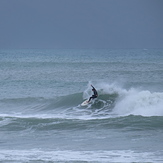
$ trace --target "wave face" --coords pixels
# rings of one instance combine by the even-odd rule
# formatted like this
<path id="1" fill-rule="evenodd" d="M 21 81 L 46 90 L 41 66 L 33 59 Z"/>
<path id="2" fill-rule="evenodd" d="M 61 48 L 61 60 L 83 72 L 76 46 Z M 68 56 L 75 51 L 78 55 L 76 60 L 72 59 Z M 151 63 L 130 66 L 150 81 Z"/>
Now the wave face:
<path id="1" fill-rule="evenodd" d="M 105 128 L 105 124 L 109 124 L 110 127 L 119 128 L 119 126 L 123 127 L 131 126 L 135 126 L 140 127 L 142 124 L 142 129 L 150 128 L 162 127 L 163 105 L 163 93 L 158 92 L 142 91 L 134 89 L 125 90 L 119 87 L 114 84 L 98 83 L 96 86 L 99 94 L 98 98 L 93 100 L 89 105 L 84 107 L 79 104 L 82 103 L 83 99 L 88 99 L 90 90 L 89 87 L 82 93 L 77 93 L 64 96 L 57 97 L 53 99 L 37 98 L 26 98 L 4 99 L 0 100 L 1 106 L 1 112 L 0 117 L 1 125 L 1 129 L 8 130 L 24 130 L 27 128 L 33 130 L 46 130 L 59 129 L 61 130 L 71 128 L 76 128 L 80 130 L 80 127 L 87 126 L 95 124 Z M 146 121 L 150 121 L 147 125 Z M 80 121 L 83 121 L 81 126 Z"/>
<path id="2" fill-rule="evenodd" d="M 162 84 L 163 80 L 162 76 L 163 72 L 163 54 L 162 50 L 110 50 L 106 49 L 100 50 L 40 50 L 32 50 L 0 50 L 0 86 L 1 90 L 0 97 L 0 162 L 102 162 L 162 162 L 163 158 L 163 150 L 161 142 L 163 141 L 163 93 Z M 97 89 L 99 96 L 91 102 L 88 106 L 82 107 L 80 104 L 92 95 L 91 84 Z"/>

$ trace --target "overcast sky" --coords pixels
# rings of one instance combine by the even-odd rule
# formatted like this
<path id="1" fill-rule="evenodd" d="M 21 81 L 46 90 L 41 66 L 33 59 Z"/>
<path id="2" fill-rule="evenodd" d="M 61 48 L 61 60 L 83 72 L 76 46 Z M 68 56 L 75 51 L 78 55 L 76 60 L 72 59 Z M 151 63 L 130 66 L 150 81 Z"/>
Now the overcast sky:
<path id="1" fill-rule="evenodd" d="M 0 48 L 163 48 L 163 0 L 0 0 Z"/>

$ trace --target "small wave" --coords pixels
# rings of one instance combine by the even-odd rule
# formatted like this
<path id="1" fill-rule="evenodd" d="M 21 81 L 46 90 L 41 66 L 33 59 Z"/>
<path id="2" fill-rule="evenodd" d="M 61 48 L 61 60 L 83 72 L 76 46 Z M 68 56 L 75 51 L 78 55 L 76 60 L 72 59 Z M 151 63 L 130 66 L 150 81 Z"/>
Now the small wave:
<path id="1" fill-rule="evenodd" d="M 47 151 L 36 149 L 33 149 L 29 150 L 1 150 L 0 153 L 0 161 L 7 162 L 19 162 L 17 163 L 27 162 L 31 163 L 36 162 L 69 162 L 73 163 L 78 162 L 127 162 L 125 163 L 134 162 L 152 162 L 150 161 L 158 162 L 163 159 L 162 152 L 163 151 L 151 152 L 137 152 L 130 150 L 119 150 L 107 151 L 103 150 L 89 151 L 78 151 L 62 150 L 64 151 L 58 150 L 54 151 L 56 150 L 51 151 L 47 150 Z"/>
<path id="2" fill-rule="evenodd" d="M 48 117 L 49 116 L 43 115 L 35 115 L 35 117 L 29 116 L 19 116 L 11 117 L 3 115 L 5 116 L 0 118 L 0 127 L 1 131 L 21 131 L 25 132 L 42 131 L 62 131 L 67 130 L 71 131 L 73 130 L 77 130 L 82 131 L 80 130 L 103 129 L 114 129 L 129 130 L 133 131 L 140 130 L 144 131 L 151 130 L 157 130 L 162 129 L 163 119 L 159 117 L 150 117 L 136 116 L 132 115 L 123 117 L 115 117 L 111 116 L 101 118 L 91 118 L 93 119 L 87 118 L 83 119 L 84 115 L 80 120 L 80 117 L 76 119 L 74 117 L 70 118 L 71 117 L 65 118 L 59 118 L 52 115 Z"/>

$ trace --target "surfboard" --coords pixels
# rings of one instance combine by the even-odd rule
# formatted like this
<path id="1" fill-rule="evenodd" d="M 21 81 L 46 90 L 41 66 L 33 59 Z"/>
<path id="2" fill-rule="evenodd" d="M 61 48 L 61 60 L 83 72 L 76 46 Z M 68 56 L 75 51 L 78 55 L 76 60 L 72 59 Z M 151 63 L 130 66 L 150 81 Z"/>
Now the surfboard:
<path id="1" fill-rule="evenodd" d="M 90 102 L 87 101 L 89 100 L 85 100 L 81 105 L 82 106 L 87 106 Z"/>

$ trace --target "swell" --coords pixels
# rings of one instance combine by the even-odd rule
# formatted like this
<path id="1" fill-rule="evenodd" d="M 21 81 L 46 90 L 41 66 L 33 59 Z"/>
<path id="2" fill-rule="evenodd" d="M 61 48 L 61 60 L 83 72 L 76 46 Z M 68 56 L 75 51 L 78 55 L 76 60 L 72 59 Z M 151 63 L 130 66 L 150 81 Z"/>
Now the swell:
<path id="1" fill-rule="evenodd" d="M 93 67 L 96 65 L 97 70 L 102 69 L 104 70 L 109 69 L 110 72 L 122 71 L 127 72 L 132 72 L 136 71 L 138 72 L 161 71 L 162 73 L 162 69 L 163 65 L 160 63 L 148 63 L 144 62 L 140 64 L 140 63 L 129 62 L 125 61 L 126 62 L 116 61 L 118 62 L 110 61 L 83 61 L 85 62 L 79 61 L 75 62 L 71 61 L 72 62 L 64 61 L 60 61 L 56 62 L 52 61 L 29 61 L 22 62 L 16 61 L 17 62 L 11 61 L 4 62 L 0 61 L 1 72 L 2 71 L 10 71 L 8 70 L 16 71 L 20 70 L 20 67 L 24 69 L 22 70 L 25 72 L 28 70 L 33 71 L 38 70 L 37 73 L 40 73 L 39 69 L 40 70 L 41 68 L 44 72 L 46 70 L 54 72 L 58 72 L 63 69 L 72 71 L 72 67 L 74 70 L 74 67 L 77 71 L 81 71 L 82 68 L 86 68 L 85 69 Z"/>
<path id="2" fill-rule="evenodd" d="M 94 86 L 98 89 L 99 96 L 97 99 L 92 101 L 92 103 L 85 107 L 81 107 L 80 105 L 84 99 L 88 99 L 91 90 L 87 89 L 83 92 L 52 98 L 26 97 L 28 98 L 2 99 L 0 101 L 0 129 L 3 131 L 21 131 L 27 130 L 33 131 L 66 130 L 72 130 L 109 129 L 142 130 L 153 130 L 162 129 L 163 119 L 163 112 L 162 108 L 163 104 L 163 92 L 153 92 L 141 90 L 133 89 L 127 90 L 117 86 L 113 84 L 112 85 L 101 83 Z"/>
<path id="3" fill-rule="evenodd" d="M 147 117 L 137 116 L 129 115 L 131 116 L 121 117 L 110 117 L 103 119 L 95 119 L 87 120 L 73 119 L 53 118 L 23 117 L 6 117 L 0 118 L 0 127 L 1 131 L 52 131 L 50 130 L 57 131 L 63 131 L 68 130 L 72 131 L 79 130 L 79 131 L 84 130 L 98 130 L 115 129 L 131 131 L 135 131 L 140 130 L 144 131 L 153 130 L 162 130 L 163 125 L 163 117 Z"/>
<path id="4" fill-rule="evenodd" d="M 46 111 L 64 108 L 80 107 L 80 105 L 83 101 L 83 93 L 76 93 L 74 94 L 70 94 L 65 96 L 61 96 L 52 98 L 34 97 L 16 98 L 9 98 L 1 99 L 0 102 L 0 110 L 2 111 L 1 114 L 6 109 L 13 110 L 16 112 L 18 108 L 21 108 L 22 112 L 26 111 L 26 109 L 33 109 L 33 111 L 45 111 L 46 114 Z M 90 107 L 92 108 L 96 108 L 100 109 L 106 104 L 113 103 L 116 99 L 118 95 L 115 93 L 113 94 L 103 94 L 99 95 L 99 99 L 93 102 L 92 103 Z M 35 109 L 38 108 L 38 110 Z M 39 108 L 40 106 L 40 110 Z"/>

